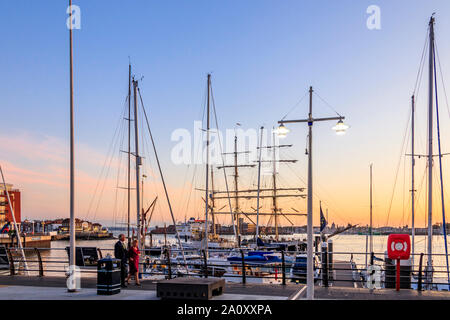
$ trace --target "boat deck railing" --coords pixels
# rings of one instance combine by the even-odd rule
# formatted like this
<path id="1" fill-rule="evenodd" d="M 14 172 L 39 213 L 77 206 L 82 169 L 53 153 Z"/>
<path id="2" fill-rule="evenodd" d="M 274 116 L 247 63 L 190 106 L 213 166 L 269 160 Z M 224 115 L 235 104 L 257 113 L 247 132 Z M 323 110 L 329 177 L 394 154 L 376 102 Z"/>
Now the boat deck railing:
<path id="1" fill-rule="evenodd" d="M 154 279 L 167 279 L 190 276 L 195 277 L 224 277 L 228 281 L 245 283 L 250 282 L 258 282 L 285 285 L 289 283 L 306 283 L 306 252 L 296 251 L 269 251 L 270 254 L 278 254 L 272 262 L 247 261 L 249 248 L 235 249 L 209 249 L 208 254 L 203 250 L 188 250 L 185 254 L 186 263 L 179 249 L 172 248 L 162 249 L 160 255 L 150 256 L 151 249 L 146 249 L 140 260 L 141 270 L 140 274 L 145 278 Z M 326 287 L 395 288 L 396 274 L 396 262 L 388 260 L 384 253 L 346 252 L 323 252 L 319 251 L 314 253 L 314 264 L 315 284 Z M 66 276 L 69 264 L 66 248 L 24 248 L 27 269 L 20 250 L 16 248 L 4 248 L 0 253 L 0 274 L 13 276 L 18 275 L 27 275 L 39 277 L 52 276 Z M 414 288 L 420 290 L 440 286 L 442 290 L 449 290 L 448 272 L 445 263 L 445 254 L 432 254 L 434 262 L 431 274 L 426 266 L 426 255 L 420 253 L 414 255 L 414 259 L 401 264 L 400 280 L 402 288 Z M 109 255 L 113 256 L 114 252 L 113 248 L 95 248 L 96 253 L 89 257 L 83 257 L 83 265 L 79 266 L 80 273 L 86 277 L 95 277 L 97 273 L 97 261 Z M 227 259 L 231 252 L 235 258 L 231 263 Z"/>

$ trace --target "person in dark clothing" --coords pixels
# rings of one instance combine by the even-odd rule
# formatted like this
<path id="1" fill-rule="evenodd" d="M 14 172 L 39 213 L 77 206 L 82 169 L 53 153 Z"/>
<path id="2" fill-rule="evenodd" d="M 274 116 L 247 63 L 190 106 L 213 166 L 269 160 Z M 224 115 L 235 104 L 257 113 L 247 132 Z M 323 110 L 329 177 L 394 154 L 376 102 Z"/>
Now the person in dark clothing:
<path id="1" fill-rule="evenodd" d="M 122 287 L 126 287 L 125 279 L 126 279 L 128 272 L 128 251 L 125 244 L 125 235 L 120 233 L 119 237 L 119 241 L 115 244 L 114 251 L 115 258 L 121 260 L 121 285 Z"/>

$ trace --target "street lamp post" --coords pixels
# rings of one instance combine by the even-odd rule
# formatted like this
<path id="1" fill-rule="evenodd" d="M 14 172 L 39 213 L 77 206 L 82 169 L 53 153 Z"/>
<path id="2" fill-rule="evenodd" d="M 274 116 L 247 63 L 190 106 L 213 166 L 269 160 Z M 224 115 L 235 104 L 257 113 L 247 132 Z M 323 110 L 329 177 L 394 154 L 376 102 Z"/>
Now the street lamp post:
<path id="1" fill-rule="evenodd" d="M 309 92 L 309 115 L 307 119 L 297 120 L 285 120 L 277 121 L 280 125 L 277 131 L 280 138 L 286 137 L 286 135 L 291 131 L 284 126 L 285 123 L 307 123 L 309 128 L 308 141 L 308 180 L 307 215 L 307 299 L 310 300 L 314 299 L 314 287 L 313 243 L 313 188 L 312 165 L 312 127 L 314 122 L 321 121 L 325 121 L 338 120 L 337 125 L 333 128 L 339 136 L 340 135 L 344 134 L 348 126 L 343 123 L 344 116 L 321 118 L 313 118 L 312 113 L 312 100 L 313 88 L 311 86 Z"/>

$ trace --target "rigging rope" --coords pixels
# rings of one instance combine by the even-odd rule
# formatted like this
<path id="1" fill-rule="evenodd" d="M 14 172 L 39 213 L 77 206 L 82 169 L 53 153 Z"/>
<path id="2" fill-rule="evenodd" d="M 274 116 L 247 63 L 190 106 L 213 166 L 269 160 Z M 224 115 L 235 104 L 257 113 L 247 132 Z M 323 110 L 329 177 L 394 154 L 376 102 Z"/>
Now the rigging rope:
<path id="1" fill-rule="evenodd" d="M 143 110 L 148 130 L 153 147 L 154 152 L 156 161 L 159 169 L 160 175 L 163 185 L 170 212 L 175 228 L 178 242 L 183 258 L 186 269 L 187 271 L 187 264 L 186 260 L 185 255 L 179 234 L 178 230 L 176 228 L 176 221 L 173 213 L 172 208 L 169 197 L 164 178 L 160 164 L 159 159 L 154 141 L 150 127 L 148 119 L 139 87 L 138 86 L 138 91 L 142 109 Z"/>
<path id="2" fill-rule="evenodd" d="M 435 88 L 436 113 L 437 121 L 437 136 L 438 140 L 439 162 L 440 179 L 441 189 L 442 213 L 443 225 L 443 229 L 445 246 L 446 260 L 447 274 L 449 290 L 450 290 L 450 274 L 449 269 L 448 250 L 447 237 L 446 226 L 445 211 L 443 182 L 442 163 L 441 141 L 440 136 L 440 123 L 439 116 L 438 93 L 437 89 L 438 89 L 437 83 L 436 64 L 436 56 L 435 51 L 433 46 L 433 57 Z"/>
<path id="3" fill-rule="evenodd" d="M 225 163 L 225 159 L 222 150 L 223 150 L 222 146 L 222 142 L 220 138 L 220 134 L 218 134 L 218 138 L 219 146 L 221 152 L 221 156 L 224 176 L 227 195 L 228 199 L 228 203 L 232 219 L 233 229 L 235 235 L 235 239 L 236 243 L 239 243 L 239 241 L 236 229 L 236 225 L 233 212 L 232 207 L 229 188 L 226 174 Z M 217 130 L 219 131 L 219 129 L 217 115 L 214 98 L 212 86 L 210 87 L 211 93 L 211 97 L 215 120 Z M 204 200 L 207 201 L 207 199 Z"/>
<path id="4" fill-rule="evenodd" d="M 400 167 L 402 156 L 403 158 L 403 151 L 405 147 L 405 143 L 408 132 L 409 125 L 411 118 L 411 114 L 409 114 L 409 116 L 407 124 L 405 128 L 405 133 L 404 133 L 402 145 L 400 153 L 399 161 L 397 166 L 393 189 L 387 214 L 386 226 L 390 225 L 389 224 L 389 219 L 392 206 L 393 200 L 395 194 L 395 190 L 397 182 L 398 175 Z"/>

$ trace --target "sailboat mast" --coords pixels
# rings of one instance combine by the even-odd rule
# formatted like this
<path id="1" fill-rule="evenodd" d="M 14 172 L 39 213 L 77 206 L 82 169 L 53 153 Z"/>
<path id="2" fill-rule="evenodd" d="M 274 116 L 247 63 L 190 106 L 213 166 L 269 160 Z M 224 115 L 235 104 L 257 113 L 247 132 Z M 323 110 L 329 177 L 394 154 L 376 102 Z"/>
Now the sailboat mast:
<path id="1" fill-rule="evenodd" d="M 213 229 L 213 235 L 216 236 L 216 226 L 214 210 L 215 204 L 214 196 L 212 196 L 211 199 L 211 213 Z M 211 194 L 214 195 L 214 175 L 213 168 L 211 165 Z"/>
<path id="2" fill-rule="evenodd" d="M 262 146 L 262 144 L 264 127 L 259 128 L 261 131 L 259 145 L 258 167 L 258 174 L 257 193 L 257 215 L 256 234 L 256 239 L 260 238 L 259 237 L 259 218 L 260 204 L 259 206 L 260 200 L 260 186 L 261 166 Z"/>
<path id="3" fill-rule="evenodd" d="M 209 192 L 208 188 L 209 176 L 209 157 L 210 131 L 210 92 L 211 76 L 212 75 L 208 74 L 207 79 L 207 127 L 206 131 L 207 135 L 206 148 L 206 170 L 205 193 L 205 234 L 206 254 L 208 257 L 208 214 Z"/>
<path id="4" fill-rule="evenodd" d="M 372 176 L 373 164 L 371 164 L 370 167 L 370 218 L 369 237 L 370 235 L 369 242 L 369 248 L 371 254 L 373 251 L 373 207 L 373 198 L 372 194 L 373 188 L 373 181 Z"/>
<path id="5" fill-rule="evenodd" d="M 131 198 L 131 194 L 130 190 L 131 184 L 131 64 L 129 64 L 129 75 L 128 98 L 128 157 L 127 178 L 128 182 L 127 187 L 127 231 L 128 247 L 131 247 L 130 230 L 130 216 Z"/>
<path id="6" fill-rule="evenodd" d="M 411 154 L 412 152 L 411 161 L 411 195 L 412 229 L 412 243 L 411 247 L 412 251 L 412 265 L 414 266 L 415 241 L 415 208 L 414 204 L 415 200 L 415 183 L 414 179 L 415 163 L 415 151 L 414 147 L 415 137 L 414 138 L 415 130 L 415 97 L 414 94 L 411 98 L 411 105 L 412 109 L 411 120 L 411 127 L 412 131 L 411 136 Z"/>
<path id="7" fill-rule="evenodd" d="M 432 236 L 433 232 L 432 223 L 432 182 L 433 150 L 433 86 L 434 70 L 433 66 L 434 62 L 433 58 L 434 46 L 434 17 L 432 16 L 429 23 L 429 80 L 428 123 L 428 243 L 427 250 L 428 258 L 427 265 L 430 277 L 432 266 Z"/>
<path id="8" fill-rule="evenodd" d="M 276 174 L 276 159 L 275 152 L 276 148 L 275 139 L 275 130 L 273 133 L 273 146 L 274 144 L 273 151 L 273 175 L 272 173 L 273 183 L 273 209 L 275 224 L 275 238 L 277 242 L 279 240 L 278 227 L 278 218 L 277 214 L 278 210 L 277 205 L 277 195 Z"/>
<path id="9" fill-rule="evenodd" d="M 140 199 L 140 167 L 142 163 L 141 158 L 139 155 L 139 143 L 138 120 L 138 110 L 137 93 L 138 81 L 133 79 L 134 99 L 134 115 L 135 137 L 135 147 L 136 169 L 136 200 L 137 222 L 137 236 L 138 240 L 139 248 L 143 249 L 141 242 L 141 221 L 140 214 L 141 216 Z"/>
<path id="10" fill-rule="evenodd" d="M 237 154 L 238 156 L 237 149 L 237 136 L 235 133 L 234 146 L 234 166 L 235 172 L 234 176 L 235 192 L 235 210 L 234 208 L 236 219 L 237 225 L 238 243 L 240 244 L 241 231 L 240 220 L 239 209 L 240 211 L 239 204 L 239 200 L 238 195 L 239 197 L 238 188 L 238 171 Z"/>

